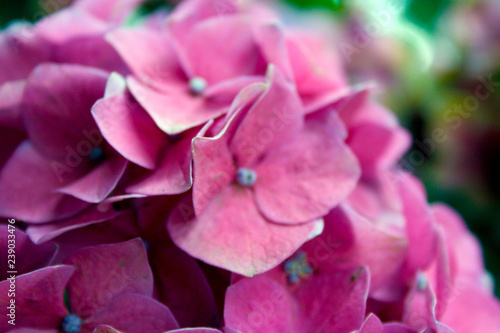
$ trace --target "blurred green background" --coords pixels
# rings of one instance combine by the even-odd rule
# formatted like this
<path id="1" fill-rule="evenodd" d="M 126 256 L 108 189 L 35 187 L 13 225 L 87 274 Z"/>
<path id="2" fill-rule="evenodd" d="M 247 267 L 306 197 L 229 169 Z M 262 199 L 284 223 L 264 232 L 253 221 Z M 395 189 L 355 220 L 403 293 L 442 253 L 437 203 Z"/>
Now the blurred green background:
<path id="1" fill-rule="evenodd" d="M 470 228 L 482 241 L 486 266 L 498 282 L 500 279 L 500 93 L 500 0 L 287 0 L 296 10 L 321 13 L 320 21 L 331 26 L 339 37 L 336 42 L 349 70 L 352 83 L 374 80 L 381 83 L 380 99 L 398 114 L 403 125 L 411 131 L 414 137 L 414 144 L 405 158 L 403 167 L 409 169 L 424 181 L 431 202 L 441 201 L 453 206 L 464 217 Z M 2 1 L 0 9 L 0 26 L 4 27 L 14 19 L 34 20 L 50 11 L 49 1 L 39 0 Z M 486 88 L 480 88 L 483 95 L 490 94 L 480 101 L 477 97 L 477 87 L 487 81 L 493 82 Z M 445 133 L 442 143 L 432 140 L 435 129 Z M 150 10 L 163 1 L 153 1 L 146 9 Z M 294 21 L 298 15 L 290 14 L 289 20 Z M 500 288 L 496 285 L 496 294 L 500 297 Z"/>

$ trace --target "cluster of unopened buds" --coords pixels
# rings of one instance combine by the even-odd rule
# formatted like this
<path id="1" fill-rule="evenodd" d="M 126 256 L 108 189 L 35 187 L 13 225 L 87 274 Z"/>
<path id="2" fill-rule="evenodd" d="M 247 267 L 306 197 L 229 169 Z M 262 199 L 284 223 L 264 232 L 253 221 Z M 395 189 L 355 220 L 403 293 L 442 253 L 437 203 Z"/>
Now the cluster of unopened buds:
<path id="1" fill-rule="evenodd" d="M 266 3 L 223 0 L 185 0 L 169 13 L 159 11 L 125 25 L 125 19 L 142 1 L 114 1 L 80 0 L 32 25 L 15 24 L 0 34 L 0 169 L 1 252 L 7 254 L 14 220 L 17 258 L 15 284 L 2 263 L 0 290 L 0 332 L 119 332 L 142 333 L 169 332 L 234 332 L 341 333 L 438 332 L 477 333 L 500 332 L 500 305 L 492 293 L 492 284 L 483 266 L 481 247 L 457 214 L 444 204 L 429 205 L 421 182 L 398 168 L 398 161 L 410 146 L 411 136 L 398 123 L 395 116 L 372 98 L 372 85 L 350 86 L 329 35 L 285 28 Z M 15 297 L 8 292 L 15 286 Z"/>

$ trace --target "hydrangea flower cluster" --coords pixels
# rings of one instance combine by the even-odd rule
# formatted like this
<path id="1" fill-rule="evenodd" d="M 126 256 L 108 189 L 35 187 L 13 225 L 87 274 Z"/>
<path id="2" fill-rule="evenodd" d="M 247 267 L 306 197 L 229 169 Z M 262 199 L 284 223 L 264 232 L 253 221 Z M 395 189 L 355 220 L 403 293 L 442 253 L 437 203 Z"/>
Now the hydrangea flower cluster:
<path id="1" fill-rule="evenodd" d="M 347 333 L 432 332 L 483 333 L 500 331 L 500 303 L 493 297 L 492 284 L 483 266 L 480 246 L 456 212 L 442 204 L 429 205 L 421 181 L 396 167 L 412 141 L 391 112 L 372 99 L 372 85 L 349 86 L 340 57 L 331 48 L 332 41 L 320 34 L 284 28 L 276 14 L 263 3 L 222 0 L 185 0 L 169 13 L 153 13 L 132 26 L 123 23 L 140 1 L 81 0 L 31 26 L 15 25 L 0 34 L 0 128 L 4 134 L 0 146 L 0 216 L 18 220 L 16 254 L 18 259 L 15 298 L 15 327 L 4 317 L 0 322 L 1 332 L 125 333 L 186 332 L 200 333 L 221 332 L 326 332 Z M 2 270 L 0 305 L 4 311 L 9 305 L 10 277 Z M 0 228 L 2 253 L 7 253 L 8 226 Z"/>

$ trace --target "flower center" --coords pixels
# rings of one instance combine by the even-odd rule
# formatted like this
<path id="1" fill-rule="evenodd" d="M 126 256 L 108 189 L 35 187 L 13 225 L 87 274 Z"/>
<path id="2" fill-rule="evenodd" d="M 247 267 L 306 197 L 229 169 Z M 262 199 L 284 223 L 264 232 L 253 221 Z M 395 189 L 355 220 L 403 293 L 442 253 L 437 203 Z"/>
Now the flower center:
<path id="1" fill-rule="evenodd" d="M 203 94 L 207 86 L 207 84 L 206 80 L 200 77 L 195 77 L 189 80 L 189 86 L 190 92 L 194 95 L 199 95 Z"/>
<path id="2" fill-rule="evenodd" d="M 424 291 L 427 287 L 427 283 L 428 283 L 427 279 L 425 275 L 421 273 L 419 273 L 417 277 L 417 289 L 420 291 Z"/>
<path id="3" fill-rule="evenodd" d="M 89 156 L 89 157 L 92 161 L 97 163 L 98 162 L 102 161 L 102 160 L 104 157 L 104 152 L 102 148 L 100 147 L 94 147 L 91 152 Z"/>
<path id="4" fill-rule="evenodd" d="M 242 186 L 248 187 L 253 185 L 256 182 L 257 178 L 257 174 L 253 170 L 245 168 L 239 168 L 237 171 L 236 179 L 238 183 Z"/>
<path id="5" fill-rule="evenodd" d="M 64 319 L 61 325 L 61 330 L 65 333 L 79 333 L 82 322 L 81 318 L 76 315 L 72 314 L 68 314 Z"/>
<path id="6" fill-rule="evenodd" d="M 296 283 L 305 278 L 309 276 L 313 271 L 313 270 L 309 263 L 307 259 L 307 254 L 304 252 L 299 252 L 293 257 L 288 260 L 284 263 L 284 270 L 287 275 L 287 279 L 289 283 Z"/>

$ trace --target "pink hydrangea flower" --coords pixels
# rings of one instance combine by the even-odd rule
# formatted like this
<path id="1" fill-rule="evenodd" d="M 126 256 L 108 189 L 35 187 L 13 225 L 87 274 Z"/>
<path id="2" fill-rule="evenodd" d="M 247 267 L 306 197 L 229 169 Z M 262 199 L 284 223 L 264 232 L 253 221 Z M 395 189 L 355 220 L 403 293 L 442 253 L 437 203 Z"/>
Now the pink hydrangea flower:
<path id="1" fill-rule="evenodd" d="M 296 93 L 278 70 L 271 68 L 266 85 L 258 84 L 243 91 L 228 122 L 219 135 L 213 138 L 197 138 L 193 139 L 194 169 L 193 204 L 196 218 L 188 222 L 181 206 L 171 216 L 168 226 L 173 240 L 190 254 L 207 262 L 246 275 L 252 275 L 272 268 L 296 250 L 309 236 L 314 229 L 315 222 L 346 197 L 356 184 L 359 173 L 359 167 L 353 155 L 343 143 L 339 133 L 313 118 L 305 119 L 301 103 Z M 258 138 L 253 143 L 247 138 Z M 240 219 L 242 213 L 246 218 Z"/>

